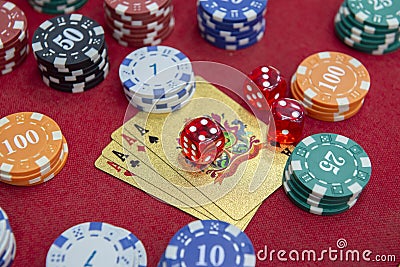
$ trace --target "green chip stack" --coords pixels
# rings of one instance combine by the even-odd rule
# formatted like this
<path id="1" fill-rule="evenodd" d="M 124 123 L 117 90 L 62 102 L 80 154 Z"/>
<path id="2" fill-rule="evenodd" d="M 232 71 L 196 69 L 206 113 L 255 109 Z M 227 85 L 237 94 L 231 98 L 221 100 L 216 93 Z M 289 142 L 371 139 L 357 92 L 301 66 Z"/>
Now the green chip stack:
<path id="1" fill-rule="evenodd" d="M 67 14 L 72 13 L 84 6 L 86 4 L 87 0 L 29 0 L 30 5 L 37 11 L 41 13 L 54 14 Z"/>
<path id="2" fill-rule="evenodd" d="M 335 30 L 337 37 L 347 45 L 357 50 L 375 55 L 381 55 L 395 51 L 400 47 L 400 1 L 396 0 L 382 1 L 358 0 L 345 0 L 341 6 L 335 18 Z"/>
<path id="3" fill-rule="evenodd" d="M 362 147 L 352 140 L 344 136 L 330 133 L 322 133 L 307 137 L 300 142 L 296 147 L 287 162 L 283 175 L 283 187 L 288 197 L 295 205 L 304 210 L 317 215 L 333 215 L 341 213 L 349 209 L 354 206 L 363 190 L 369 181 L 371 174 L 371 163 L 369 157 Z"/>

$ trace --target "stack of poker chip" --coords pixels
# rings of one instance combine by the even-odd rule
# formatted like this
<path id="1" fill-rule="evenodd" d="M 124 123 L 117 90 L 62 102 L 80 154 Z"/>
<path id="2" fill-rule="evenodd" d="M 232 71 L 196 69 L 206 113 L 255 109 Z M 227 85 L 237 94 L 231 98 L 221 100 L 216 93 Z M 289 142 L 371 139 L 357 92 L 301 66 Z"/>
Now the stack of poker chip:
<path id="1" fill-rule="evenodd" d="M 6 74 L 12 71 L 24 61 L 29 51 L 28 40 L 27 19 L 23 11 L 14 4 L 6 1 L 0 1 L 0 74 Z"/>
<path id="2" fill-rule="evenodd" d="M 175 20 L 173 14 L 172 0 L 154 0 L 148 1 L 143 0 L 137 1 L 115 0 L 105 0 L 104 4 L 106 25 L 112 30 L 112 35 L 121 45 L 133 47 L 152 46 L 158 45 L 168 37 L 173 31 L 175 24 Z"/>
<path id="3" fill-rule="evenodd" d="M 33 37 L 32 46 L 42 78 L 45 84 L 54 89 L 65 92 L 77 93 L 86 91 L 98 85 L 107 77 L 109 70 L 109 64 L 107 48 L 105 41 L 103 28 L 98 23 L 91 19 L 79 14 L 73 14 L 69 15 L 62 15 L 43 22 L 35 32 Z"/>
<path id="4" fill-rule="evenodd" d="M 295 148 L 287 162 L 283 175 L 283 187 L 288 197 L 295 205 L 304 210 L 317 215 L 333 215 L 341 213 L 349 209 L 354 206 L 359 198 L 361 193 L 366 186 L 371 176 L 371 163 L 367 154 L 361 146 L 352 140 L 344 136 L 330 133 L 322 133 L 307 137 L 300 142 Z"/>
<path id="5" fill-rule="evenodd" d="M 165 46 L 151 46 L 149 47 L 143 47 L 132 52 L 122 62 L 119 69 L 119 74 L 126 98 L 132 106 L 141 111 L 152 113 L 168 113 L 180 109 L 189 103 L 195 92 L 196 86 L 195 79 L 191 63 L 187 56 L 180 51 L 174 48 Z"/>
<path id="6" fill-rule="evenodd" d="M 371 54 L 380 55 L 395 51 L 400 47 L 400 1 L 381 1 L 381 2 L 366 0 L 346 0 L 341 6 L 335 18 L 335 30 L 337 37 L 347 45 L 357 50 Z"/>
<path id="7" fill-rule="evenodd" d="M 46 267 L 73 266 L 102 266 L 106 267 L 113 266 L 140 267 L 147 267 L 147 258 L 146 251 L 141 241 L 129 231 L 104 222 L 86 222 L 74 226 L 66 230 L 54 241 L 49 250 L 46 259 Z"/>
<path id="8" fill-rule="evenodd" d="M 86 4 L 87 0 L 29 0 L 30 5 L 34 8 L 33 9 L 41 13 L 52 14 L 65 14 L 72 13 L 84 6 Z"/>
<path id="9" fill-rule="evenodd" d="M 12 266 L 14 260 L 16 255 L 16 242 L 11 226 L 10 226 L 8 217 L 4 210 L 0 207 L 0 266 L 3 267 L 8 267 Z"/>
<path id="10" fill-rule="evenodd" d="M 308 116 L 319 120 L 331 122 L 343 121 L 352 117 L 360 111 L 370 87 L 370 77 L 368 71 L 362 63 L 353 57 L 339 52 L 321 52 L 312 55 L 303 60 L 298 67 L 296 73 L 292 76 L 291 85 L 291 90 L 293 97 L 302 103 Z"/>
<path id="11" fill-rule="evenodd" d="M 158 267 L 183 266 L 231 266 L 252 267 L 256 266 L 256 258 L 254 248 L 252 242 L 245 233 L 235 226 L 225 222 L 214 220 L 199 220 L 190 223 L 177 232 L 170 241 L 162 257 L 159 262 Z"/>
<path id="12" fill-rule="evenodd" d="M 238 3 L 232 3 L 235 1 L 212 0 L 199 0 L 197 4 L 197 12 L 198 26 L 202 37 L 215 46 L 222 49 L 229 50 L 239 50 L 254 45 L 263 38 L 266 27 L 266 21 L 264 17 L 266 12 L 267 0 L 246 1 L 236 1 Z"/>
<path id="13" fill-rule="evenodd" d="M 0 148 L 0 181 L 9 184 L 17 186 L 31 186 L 44 183 L 55 177 L 63 168 L 67 160 L 68 154 L 68 146 L 58 124 L 50 118 L 42 114 L 33 112 L 22 112 L 9 115 L 0 120 L 0 140 L 3 145 Z"/>

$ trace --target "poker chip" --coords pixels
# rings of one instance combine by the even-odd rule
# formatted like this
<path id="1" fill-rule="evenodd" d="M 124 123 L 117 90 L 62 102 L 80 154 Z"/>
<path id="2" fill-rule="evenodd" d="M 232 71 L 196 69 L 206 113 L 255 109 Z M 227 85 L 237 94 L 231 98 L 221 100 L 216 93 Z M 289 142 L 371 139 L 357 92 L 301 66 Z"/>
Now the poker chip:
<path id="1" fill-rule="evenodd" d="M 122 62 L 119 69 L 119 75 L 124 91 L 126 97 L 132 106 L 139 110 L 150 113 L 168 113 L 180 109 L 189 103 L 195 92 L 196 88 L 195 80 L 191 62 L 182 52 L 174 48 L 165 46 L 151 46 L 138 49 L 129 54 Z"/>
<path id="2" fill-rule="evenodd" d="M 16 252 L 16 241 L 11 227 L 9 221 L 8 217 L 5 211 L 0 207 L 0 266 L 8 267 L 11 266 L 15 258 Z"/>
<path id="3" fill-rule="evenodd" d="M 322 52 L 311 55 L 301 62 L 291 80 L 291 92 L 294 98 L 302 103 L 308 116 L 320 120 L 333 122 L 346 120 L 356 115 L 363 105 L 366 96 L 370 87 L 370 77 L 368 71 L 362 63 L 353 57 L 342 53 L 341 52 Z"/>
<path id="4" fill-rule="evenodd" d="M 334 20 L 335 28 L 335 32 L 338 38 L 347 45 L 359 51 L 365 52 L 374 55 L 383 55 L 400 49 L 400 2 L 396 1 L 390 1 L 378 4 L 373 1 L 363 0 L 345 0 L 337 12 Z"/>
<path id="5" fill-rule="evenodd" d="M 0 133 L 2 146 L 0 146 L 0 182 L 18 186 L 31 186 L 44 183 L 55 177 L 63 168 L 67 160 L 68 154 L 68 144 L 57 123 L 53 120 L 45 115 L 34 112 L 22 112 L 9 115 L 0 120 Z"/>
<path id="6" fill-rule="evenodd" d="M 268 1 L 264 0 L 250 1 L 251 0 L 240 1 L 204 0 L 203 0 L 197 2 L 197 17 L 200 34 L 205 40 L 219 48 L 227 50 L 238 50 L 246 48 L 257 43 L 263 38 L 266 27 L 266 21 L 264 17 Z"/>
<path id="7" fill-rule="evenodd" d="M 75 266 L 102 266 L 107 267 L 111 266 L 136 267 L 147 267 L 147 257 L 145 249 L 142 243 L 137 237 L 127 230 L 102 222 L 86 222 L 74 226 L 66 230 L 54 241 L 49 250 L 46 259 L 46 267 Z"/>
<path id="8" fill-rule="evenodd" d="M 105 0 L 104 2 L 105 18 L 107 27 L 111 30 L 112 35 L 117 42 L 123 46 L 130 47 L 155 46 L 161 44 L 173 31 L 175 24 L 175 20 L 173 14 L 173 6 L 171 0 L 142 0 L 138 1 L 122 0 Z"/>
<path id="9" fill-rule="evenodd" d="M 1 75 L 9 73 L 19 66 L 25 59 L 29 52 L 28 41 L 29 38 L 27 28 L 27 19 L 23 11 L 17 6 L 14 3 L 6 1 L 0 1 L 0 71 Z"/>
<path id="10" fill-rule="evenodd" d="M 108 50 L 105 41 L 103 28 L 98 23 L 91 19 L 79 14 L 73 14 L 69 15 L 62 15 L 43 22 L 35 32 L 33 37 L 32 46 L 34 53 L 43 82 L 48 86 L 59 91 L 74 93 L 80 93 L 93 88 L 98 85 L 107 77 L 109 70 Z"/>
<path id="11" fill-rule="evenodd" d="M 170 241 L 162 257 L 159 262 L 158 266 L 162 267 L 181 266 L 225 266 L 252 267 L 256 266 L 256 258 L 254 248 L 252 242 L 245 233 L 235 226 L 225 222 L 214 220 L 199 220 L 190 223 L 177 232 Z"/>
<path id="12" fill-rule="evenodd" d="M 288 160 L 285 167 L 282 180 L 284 190 L 291 201 L 300 208 L 314 214 L 321 215 L 333 215 L 341 213 L 349 209 L 355 205 L 361 194 L 361 193 L 368 183 L 370 178 L 372 169 L 370 160 L 367 154 L 361 146 L 352 140 L 344 136 L 330 133 L 319 133 L 305 138 L 297 145 Z"/>
<path id="13" fill-rule="evenodd" d="M 42 13 L 53 14 L 53 15 L 58 14 L 67 14 L 75 12 L 86 4 L 87 0 L 28 0 L 29 4 L 33 7 L 32 8 L 38 12 Z"/>

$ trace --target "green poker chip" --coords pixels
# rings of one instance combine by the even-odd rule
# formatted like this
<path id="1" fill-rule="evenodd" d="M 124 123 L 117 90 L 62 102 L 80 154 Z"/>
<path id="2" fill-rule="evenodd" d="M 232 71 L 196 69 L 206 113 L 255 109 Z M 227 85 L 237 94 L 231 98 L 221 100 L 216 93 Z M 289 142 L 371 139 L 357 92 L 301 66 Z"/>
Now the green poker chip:
<path id="1" fill-rule="evenodd" d="M 399 39 L 397 40 L 393 43 L 389 45 L 388 44 L 380 45 L 370 45 L 358 43 L 351 39 L 351 37 L 347 36 L 336 24 L 335 26 L 335 32 L 339 39 L 347 45 L 356 49 L 357 50 L 375 55 L 381 55 L 389 53 L 395 51 L 400 48 L 400 41 Z"/>
<path id="2" fill-rule="evenodd" d="M 313 214 L 320 215 L 334 215 L 339 214 L 346 211 L 355 205 L 357 201 L 357 199 L 356 199 L 350 203 L 346 207 L 346 205 L 338 207 L 333 207 L 327 208 L 319 207 L 312 205 L 309 204 L 300 198 L 291 189 L 288 184 L 284 179 L 283 181 L 283 187 L 286 193 L 289 198 L 295 205 L 301 209 Z"/>
<path id="3" fill-rule="evenodd" d="M 361 22 L 357 21 L 349 9 L 345 1 L 341 6 L 339 10 L 339 13 L 343 15 L 348 21 L 351 25 L 360 29 L 366 33 L 375 34 L 383 34 L 398 33 L 400 29 L 399 28 L 395 29 L 389 29 L 379 28 L 369 25 L 362 24 Z"/>
<path id="4" fill-rule="evenodd" d="M 377 1 L 365 0 L 347 0 L 347 5 L 350 11 L 353 15 L 356 20 L 362 24 L 384 29 L 398 29 L 400 24 L 400 1 L 396 0 Z"/>
<path id="5" fill-rule="evenodd" d="M 322 215 L 334 215 L 339 214 L 349 209 L 355 205 L 358 199 L 358 197 L 352 200 L 338 204 L 327 204 L 319 203 L 315 204 L 310 198 L 307 198 L 297 190 L 293 183 L 295 181 L 291 179 L 288 170 L 288 164 L 287 162 L 285 169 L 282 180 L 284 190 L 289 199 L 299 208 L 313 214 Z"/>
<path id="6" fill-rule="evenodd" d="M 396 39 L 380 39 L 382 40 L 376 39 L 365 38 L 356 35 L 352 33 L 351 32 L 344 24 L 339 21 L 335 23 L 335 27 L 338 27 L 343 34 L 345 36 L 357 43 L 369 46 L 373 46 L 378 47 L 375 49 L 377 49 L 382 45 L 388 45 L 392 44 L 396 42 Z"/>
<path id="7" fill-rule="evenodd" d="M 361 38 L 363 38 L 375 40 L 375 39 L 380 40 L 390 40 L 395 39 L 395 38 L 400 36 L 399 32 L 386 33 L 382 33 L 375 31 L 373 32 L 375 33 L 370 33 L 363 30 L 365 29 L 358 27 L 359 26 L 353 24 L 349 21 L 349 17 L 345 15 L 341 12 L 339 10 L 338 14 L 339 18 L 335 18 L 335 23 L 338 19 L 342 24 L 342 25 L 348 29 L 351 33 L 360 37 Z"/>
<path id="8" fill-rule="evenodd" d="M 349 198 L 359 195 L 368 183 L 371 175 L 371 163 L 369 157 L 362 147 L 352 140 L 344 136 L 331 133 L 322 133 L 307 137 L 300 142 L 293 151 L 288 167 L 290 167 L 294 175 L 298 179 L 305 189 L 313 195 L 322 198 Z"/>
<path id="9" fill-rule="evenodd" d="M 287 182 L 292 191 L 309 204 L 319 207 L 326 207 L 324 208 L 343 206 L 348 203 L 359 197 L 360 194 L 354 196 L 350 198 L 322 198 L 315 196 L 311 193 L 304 189 L 299 181 L 296 177 L 292 175 L 290 168 L 286 168 L 284 175 Z"/>
<path id="10" fill-rule="evenodd" d="M 65 14 L 72 13 L 84 6 L 86 4 L 87 0 L 78 0 L 77 2 L 71 3 L 65 3 L 59 2 L 52 4 L 54 3 L 37 3 L 33 0 L 29 0 L 29 2 L 33 8 L 37 11 L 41 13 L 54 14 Z"/>

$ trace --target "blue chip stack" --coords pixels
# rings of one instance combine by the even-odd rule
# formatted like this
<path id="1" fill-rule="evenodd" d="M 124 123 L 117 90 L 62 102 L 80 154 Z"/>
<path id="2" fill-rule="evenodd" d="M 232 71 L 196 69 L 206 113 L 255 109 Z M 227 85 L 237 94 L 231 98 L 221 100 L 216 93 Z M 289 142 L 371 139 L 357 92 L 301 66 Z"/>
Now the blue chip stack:
<path id="1" fill-rule="evenodd" d="M 256 261 L 256 257 L 253 245 L 251 241 L 245 233 L 235 226 L 225 222 L 214 220 L 199 220 L 190 223 L 181 229 L 173 236 L 159 262 L 157 267 L 190 266 L 213 266 L 230 267 L 234 266 L 239 267 L 255 267 Z"/>
<path id="2" fill-rule="evenodd" d="M 222 49 L 229 50 L 237 50 L 245 48 L 257 43 L 263 38 L 266 27 L 266 21 L 264 17 L 267 5 L 267 0 L 249 0 L 237 1 L 239 3 L 233 3 L 236 1 L 213 0 L 199 0 L 197 4 L 197 12 L 198 26 L 202 37 L 215 46 Z"/>
<path id="3" fill-rule="evenodd" d="M 0 208 L 0 267 L 10 267 L 12 264 L 14 260 L 16 253 L 16 241 L 14 235 L 10 226 L 9 221 L 7 215 L 4 211 L 4 210 Z"/>

